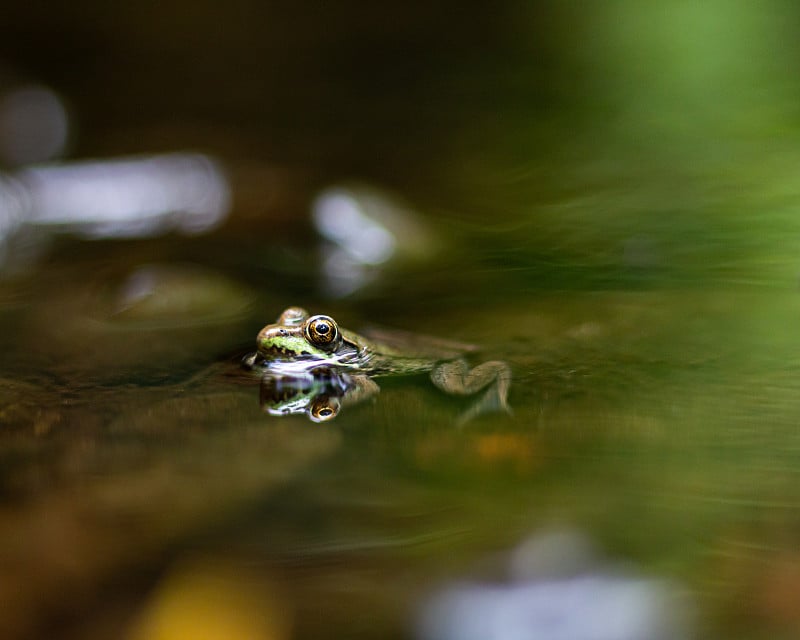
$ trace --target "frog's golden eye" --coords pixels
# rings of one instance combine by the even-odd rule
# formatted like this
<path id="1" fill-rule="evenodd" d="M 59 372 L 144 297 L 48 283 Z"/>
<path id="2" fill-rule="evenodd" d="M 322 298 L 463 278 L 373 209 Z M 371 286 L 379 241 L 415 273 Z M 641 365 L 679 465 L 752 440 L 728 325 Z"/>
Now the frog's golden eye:
<path id="1" fill-rule="evenodd" d="M 318 315 L 309 319 L 305 326 L 305 334 L 307 339 L 313 344 L 323 348 L 335 345 L 339 337 L 339 331 L 336 323 L 330 316 Z"/>

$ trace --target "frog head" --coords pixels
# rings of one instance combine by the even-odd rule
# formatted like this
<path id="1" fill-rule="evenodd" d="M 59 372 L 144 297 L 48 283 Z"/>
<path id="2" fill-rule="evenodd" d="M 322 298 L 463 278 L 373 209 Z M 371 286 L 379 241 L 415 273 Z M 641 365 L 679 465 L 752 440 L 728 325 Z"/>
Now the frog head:
<path id="1" fill-rule="evenodd" d="M 307 358 L 325 359 L 333 353 L 341 342 L 338 326 L 332 318 L 322 315 L 309 316 L 308 312 L 298 307 L 290 307 L 281 314 L 276 323 L 266 325 L 257 335 L 257 347 L 260 355 L 268 359 L 284 359 Z"/>
<path id="2" fill-rule="evenodd" d="M 267 361 L 309 361 L 320 364 L 336 364 L 345 356 L 353 352 L 353 345 L 344 339 L 341 331 L 333 318 L 326 315 L 318 315 L 310 316 L 307 311 L 298 307 L 290 307 L 283 312 L 275 323 L 265 326 L 259 333 L 257 337 L 258 354 Z"/>

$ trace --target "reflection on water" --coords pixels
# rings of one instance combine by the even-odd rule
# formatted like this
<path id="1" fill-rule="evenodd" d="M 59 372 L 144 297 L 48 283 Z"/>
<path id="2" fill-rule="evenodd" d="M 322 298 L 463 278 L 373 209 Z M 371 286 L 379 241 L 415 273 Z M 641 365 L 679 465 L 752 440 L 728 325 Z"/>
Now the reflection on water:
<path id="1" fill-rule="evenodd" d="M 357 382 L 348 374 L 334 370 L 298 376 L 278 375 L 265 371 L 261 374 L 260 393 L 260 403 L 263 410 L 271 416 L 305 415 L 313 422 L 325 422 L 336 417 L 346 399 L 350 400 L 354 395 L 359 393 Z M 253 367 L 250 357 L 246 361 L 248 366 Z M 366 379 L 358 375 L 357 380 Z"/>

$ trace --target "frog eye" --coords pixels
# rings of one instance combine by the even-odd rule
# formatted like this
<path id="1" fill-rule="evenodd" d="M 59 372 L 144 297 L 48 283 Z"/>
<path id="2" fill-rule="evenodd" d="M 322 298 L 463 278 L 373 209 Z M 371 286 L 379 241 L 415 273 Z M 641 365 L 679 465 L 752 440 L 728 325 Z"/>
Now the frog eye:
<path id="1" fill-rule="evenodd" d="M 308 318 L 309 314 L 306 310 L 300 307 L 289 307 L 280 315 L 277 321 L 278 324 L 293 326 L 299 325 Z"/>
<path id="2" fill-rule="evenodd" d="M 321 347 L 329 347 L 335 344 L 339 336 L 338 328 L 336 323 L 330 316 L 318 315 L 309 319 L 305 326 L 305 334 L 307 339 L 312 343 Z"/>

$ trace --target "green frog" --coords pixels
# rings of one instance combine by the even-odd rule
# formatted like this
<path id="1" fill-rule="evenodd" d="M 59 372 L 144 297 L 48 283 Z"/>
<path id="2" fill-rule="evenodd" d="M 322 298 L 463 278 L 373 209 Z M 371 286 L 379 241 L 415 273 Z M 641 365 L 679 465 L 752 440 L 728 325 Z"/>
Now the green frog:
<path id="1" fill-rule="evenodd" d="M 269 406 L 269 413 L 297 413 L 304 411 L 317 422 L 321 412 L 311 413 L 317 399 L 336 397 L 336 409 L 331 411 L 329 402 L 323 403 L 322 419 L 329 419 L 338 413 L 339 399 L 353 403 L 377 393 L 378 387 L 372 377 L 429 372 L 432 383 L 449 394 L 471 395 L 486 391 L 460 419 L 465 421 L 479 414 L 499 410 L 510 412 L 507 397 L 511 381 L 511 370 L 507 363 L 495 360 L 485 362 L 473 368 L 468 367 L 465 356 L 478 350 L 472 345 L 396 331 L 372 330 L 361 335 L 340 327 L 332 317 L 325 315 L 310 315 L 304 308 L 290 307 L 281 314 L 275 323 L 264 327 L 257 336 L 257 352 L 247 357 L 244 362 L 248 367 L 259 369 L 268 381 L 269 397 L 291 397 Z"/>

